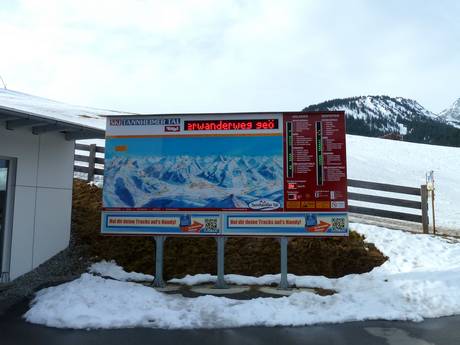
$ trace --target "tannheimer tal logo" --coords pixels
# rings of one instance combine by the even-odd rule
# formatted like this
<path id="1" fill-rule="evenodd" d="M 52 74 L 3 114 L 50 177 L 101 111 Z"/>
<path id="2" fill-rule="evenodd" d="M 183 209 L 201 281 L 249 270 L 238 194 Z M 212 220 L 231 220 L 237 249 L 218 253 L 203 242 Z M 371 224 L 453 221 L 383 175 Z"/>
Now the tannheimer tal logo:
<path id="1" fill-rule="evenodd" d="M 169 126 L 180 125 L 182 119 L 178 118 L 110 118 L 110 126 Z"/>
<path id="2" fill-rule="evenodd" d="M 251 209 L 260 210 L 272 210 L 277 209 L 280 207 L 280 203 L 278 203 L 278 202 L 266 199 L 260 199 L 250 203 L 249 206 Z"/>

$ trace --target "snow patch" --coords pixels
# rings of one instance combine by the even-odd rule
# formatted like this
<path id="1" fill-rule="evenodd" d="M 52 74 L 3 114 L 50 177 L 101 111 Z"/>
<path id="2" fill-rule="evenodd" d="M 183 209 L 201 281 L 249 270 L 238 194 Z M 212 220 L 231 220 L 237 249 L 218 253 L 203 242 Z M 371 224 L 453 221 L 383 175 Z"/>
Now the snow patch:
<path id="1" fill-rule="evenodd" d="M 319 287 L 335 289 L 337 294 L 329 296 L 320 296 L 307 292 L 295 293 L 288 297 L 276 298 L 257 298 L 250 300 L 235 300 L 223 297 L 207 296 L 189 298 L 161 293 L 140 284 L 118 281 L 84 274 L 77 280 L 38 292 L 29 311 L 25 315 L 26 321 L 62 328 L 89 328 L 153 327 L 174 329 L 256 326 L 296 326 L 323 323 L 335 323 L 376 319 L 421 321 L 426 318 L 460 314 L 460 245 L 458 241 L 426 235 L 417 235 L 368 225 L 352 224 L 352 227 L 376 245 L 390 259 L 381 266 L 368 273 L 350 275 L 337 279 L 289 275 L 290 282 L 297 287 Z M 278 281 L 279 276 L 248 277 L 228 274 L 225 280 L 239 284 L 268 284 Z M 214 281 L 215 277 L 210 275 L 196 275 L 173 281 L 190 285 Z"/>
<path id="2" fill-rule="evenodd" d="M 401 185 L 417 187 L 425 183 L 425 175 L 430 169 L 434 171 L 436 194 L 435 204 L 436 218 L 436 225 L 455 230 L 460 230 L 460 209 L 459 205 L 460 185 L 459 173 L 460 169 L 460 148 L 439 146 L 413 143 L 364 137 L 352 135 L 347 135 L 347 174 L 350 179 L 355 179 Z M 390 206 L 380 205 L 379 208 L 407 212 L 411 211 L 406 208 L 395 208 Z M 350 205 L 365 206 L 369 207 L 368 204 L 350 200 Z M 389 196 L 400 198 L 402 195 L 394 194 Z M 365 190 L 366 194 L 373 193 L 369 190 Z M 414 197 L 415 200 L 420 200 L 420 197 Z M 429 214 L 431 215 L 431 201 Z"/>
<path id="3" fill-rule="evenodd" d="M 132 272 L 126 272 L 121 266 L 117 265 L 115 261 L 107 261 L 103 260 L 103 261 L 93 264 L 89 267 L 88 272 L 93 273 L 99 275 L 103 277 L 109 277 L 121 281 L 153 281 L 155 276 L 140 273 Z"/>

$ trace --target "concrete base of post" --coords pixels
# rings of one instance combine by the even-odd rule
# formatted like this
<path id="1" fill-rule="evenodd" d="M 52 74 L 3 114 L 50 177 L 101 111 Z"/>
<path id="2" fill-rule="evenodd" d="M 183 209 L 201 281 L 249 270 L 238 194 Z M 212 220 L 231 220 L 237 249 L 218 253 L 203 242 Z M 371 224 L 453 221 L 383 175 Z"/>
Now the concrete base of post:
<path id="1" fill-rule="evenodd" d="M 162 287 L 155 287 L 154 285 L 155 290 L 161 292 L 175 292 L 181 290 L 181 286 L 177 285 L 166 284 Z"/>
<path id="2" fill-rule="evenodd" d="M 246 292 L 250 290 L 250 286 L 231 286 L 230 288 L 227 284 L 225 288 L 216 288 L 215 286 L 211 285 L 202 285 L 200 286 L 195 286 L 190 289 L 193 292 L 198 294 L 213 295 L 226 295 L 237 294 Z"/>
<path id="3" fill-rule="evenodd" d="M 295 288 L 281 289 L 278 287 L 262 287 L 258 289 L 261 292 L 267 294 L 283 296 L 289 296 L 294 293 L 303 292 L 308 292 L 317 294 L 315 290 L 310 288 Z"/>

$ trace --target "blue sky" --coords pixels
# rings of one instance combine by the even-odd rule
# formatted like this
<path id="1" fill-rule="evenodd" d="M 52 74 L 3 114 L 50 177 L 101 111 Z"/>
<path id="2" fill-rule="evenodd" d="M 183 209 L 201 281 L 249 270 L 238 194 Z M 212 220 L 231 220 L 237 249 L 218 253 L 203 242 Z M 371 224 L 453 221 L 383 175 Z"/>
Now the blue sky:
<path id="1" fill-rule="evenodd" d="M 146 113 L 168 113 L 299 110 L 308 105 L 334 98 L 372 94 L 380 94 L 413 98 L 433 112 L 440 112 L 460 97 L 458 82 L 460 78 L 460 1 L 378 0 L 277 0 L 198 0 L 178 1 L 85 0 L 75 1 L 51 0 L 6 0 L 0 2 L 0 74 L 10 89 L 71 103 L 117 110 Z"/>
<path id="2" fill-rule="evenodd" d="M 283 148 L 282 140 L 282 136 L 229 136 L 227 137 L 181 137 L 159 138 L 112 138 L 106 141 L 106 154 L 108 157 L 125 155 L 133 157 L 146 156 L 178 156 L 182 155 L 199 156 L 217 155 L 238 156 L 270 156 L 277 155 L 281 157 Z M 119 145 L 126 145 L 129 149 L 124 153 L 114 152 L 114 148 Z"/>

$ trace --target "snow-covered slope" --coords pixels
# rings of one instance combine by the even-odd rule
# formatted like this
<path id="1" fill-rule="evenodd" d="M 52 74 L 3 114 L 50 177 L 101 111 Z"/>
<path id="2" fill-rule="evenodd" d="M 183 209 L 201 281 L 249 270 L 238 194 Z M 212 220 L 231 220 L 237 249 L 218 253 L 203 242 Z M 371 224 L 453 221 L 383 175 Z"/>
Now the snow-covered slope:
<path id="1" fill-rule="evenodd" d="M 434 170 L 436 192 L 436 223 L 445 227 L 460 230 L 460 148 L 420 144 L 351 135 L 347 135 L 347 154 L 348 178 L 411 186 L 417 187 L 425 183 L 425 173 L 430 170 Z"/>
<path id="2" fill-rule="evenodd" d="M 444 119 L 449 123 L 458 128 L 460 128 L 460 98 L 454 102 L 451 107 L 448 108 L 442 111 L 439 115 L 440 117 Z"/>
<path id="3" fill-rule="evenodd" d="M 20 92 L 4 89 L 0 89 L 0 107 L 9 108 L 20 110 L 41 116 L 46 118 L 55 119 L 75 124 L 81 124 L 90 127 L 105 130 L 105 119 L 99 115 L 120 114 L 127 114 L 122 112 L 72 105 L 48 99 L 27 94 Z"/>

